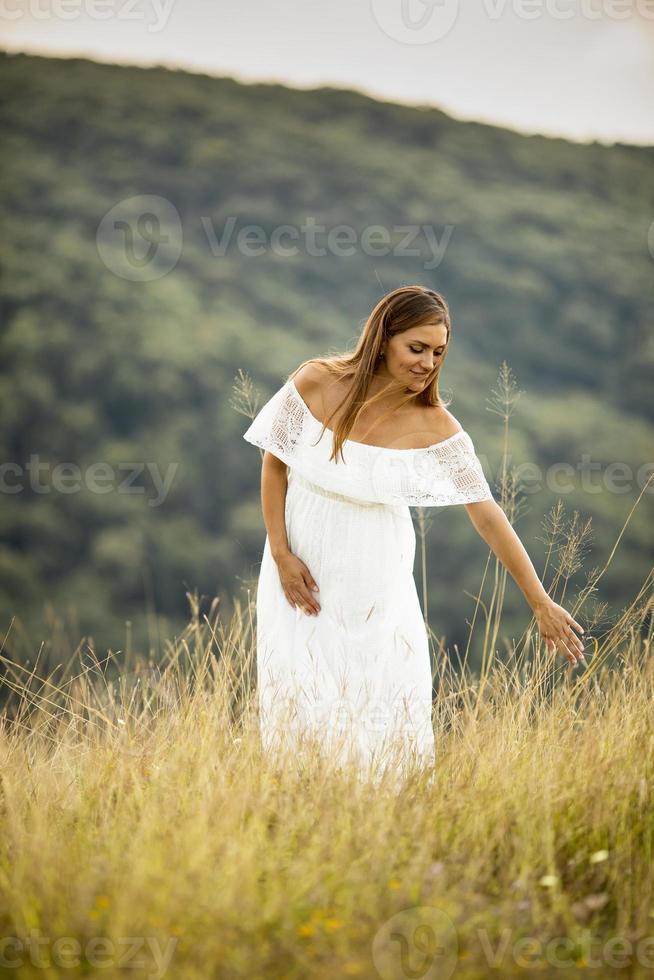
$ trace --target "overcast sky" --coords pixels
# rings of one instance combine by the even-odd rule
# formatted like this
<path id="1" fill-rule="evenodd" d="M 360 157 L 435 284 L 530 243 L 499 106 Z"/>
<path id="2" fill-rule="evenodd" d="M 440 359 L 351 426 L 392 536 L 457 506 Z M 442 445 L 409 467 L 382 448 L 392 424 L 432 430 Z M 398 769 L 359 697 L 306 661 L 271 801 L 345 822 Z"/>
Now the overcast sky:
<path id="1" fill-rule="evenodd" d="M 8 50 L 91 58 L 112 63 L 161 64 L 249 81 L 274 81 L 305 89 L 325 84 L 356 89 L 390 101 L 436 105 L 456 117 L 494 123 L 530 133 L 537 132 L 585 141 L 654 143 L 654 0 L 21 0 L 19 0 L 0 0 L 0 46 Z"/>

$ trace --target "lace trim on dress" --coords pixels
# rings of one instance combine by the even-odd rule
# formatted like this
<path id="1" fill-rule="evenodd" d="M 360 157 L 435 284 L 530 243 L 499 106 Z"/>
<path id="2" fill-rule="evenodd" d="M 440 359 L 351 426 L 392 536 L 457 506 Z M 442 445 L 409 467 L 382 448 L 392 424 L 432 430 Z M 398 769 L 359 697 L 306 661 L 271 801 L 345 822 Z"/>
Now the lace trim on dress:
<path id="1" fill-rule="evenodd" d="M 312 415 L 290 379 L 264 405 L 243 435 L 245 440 L 273 454 L 313 483 L 356 500 L 413 506 L 442 506 L 494 499 L 469 434 L 464 430 L 423 449 L 393 449 L 347 440 L 344 444 L 344 462 L 329 459 L 333 434 L 327 427 L 321 437 L 322 423 Z"/>
<path id="2" fill-rule="evenodd" d="M 288 457 L 292 457 L 296 446 L 301 442 L 306 412 L 304 403 L 293 397 L 293 391 L 291 388 L 282 400 L 272 422 L 270 436 L 273 444 Z"/>

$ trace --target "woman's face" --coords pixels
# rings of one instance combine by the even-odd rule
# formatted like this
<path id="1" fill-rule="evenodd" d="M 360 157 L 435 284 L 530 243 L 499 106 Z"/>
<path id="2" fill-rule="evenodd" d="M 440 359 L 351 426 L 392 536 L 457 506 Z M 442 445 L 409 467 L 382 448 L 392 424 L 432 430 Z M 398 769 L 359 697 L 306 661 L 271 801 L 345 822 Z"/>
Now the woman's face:
<path id="1" fill-rule="evenodd" d="M 433 371 L 441 361 L 446 348 L 447 330 L 445 324 L 425 324 L 395 335 L 386 342 L 383 362 L 387 375 L 413 388 L 416 392 L 422 390 Z"/>

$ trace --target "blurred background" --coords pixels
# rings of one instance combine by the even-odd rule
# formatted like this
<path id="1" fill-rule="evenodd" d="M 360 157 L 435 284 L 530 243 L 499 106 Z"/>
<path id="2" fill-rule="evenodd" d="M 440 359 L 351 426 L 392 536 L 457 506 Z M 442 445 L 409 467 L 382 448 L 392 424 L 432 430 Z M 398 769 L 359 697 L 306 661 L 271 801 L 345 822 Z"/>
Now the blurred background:
<path id="1" fill-rule="evenodd" d="M 108 0 L 6 0 L 0 15 L 1 208 L 0 387 L 1 394 L 0 617 L 5 653 L 56 658 L 83 640 L 98 651 L 138 648 L 154 655 L 187 624 L 192 591 L 228 610 L 254 593 L 265 535 L 259 496 L 260 454 L 241 438 L 249 422 L 238 382 L 249 378 L 260 407 L 303 359 L 351 348 L 380 295 L 403 284 L 423 284 L 444 293 L 452 313 L 452 344 L 441 378 L 450 409 L 470 433 L 497 500 L 504 474 L 516 468 L 514 525 L 547 586 L 564 556 L 547 553 L 551 526 L 590 526 L 584 561 L 566 570 L 570 593 L 608 561 L 596 599 L 606 620 L 617 618 L 653 566 L 654 483 L 643 489 L 654 468 L 654 114 L 654 6 L 650 3 L 460 3 L 401 0 L 324 4 Z M 489 552 L 460 507 L 431 511 L 424 528 L 427 576 L 417 554 L 416 577 L 432 628 L 452 650 L 463 647 Z M 531 611 L 509 578 L 499 644 L 521 634 Z"/>

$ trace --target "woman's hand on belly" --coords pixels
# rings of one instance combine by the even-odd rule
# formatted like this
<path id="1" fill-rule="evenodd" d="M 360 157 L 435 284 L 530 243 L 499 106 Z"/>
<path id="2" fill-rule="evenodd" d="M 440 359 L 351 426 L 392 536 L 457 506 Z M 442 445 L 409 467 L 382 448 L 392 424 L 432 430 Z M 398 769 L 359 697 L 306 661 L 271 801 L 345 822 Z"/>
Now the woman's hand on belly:
<path id="1" fill-rule="evenodd" d="M 320 606 L 312 593 L 319 590 L 317 584 L 305 563 L 296 555 L 290 551 L 277 561 L 277 566 L 282 587 L 287 599 L 294 609 L 298 603 L 305 613 L 317 615 L 320 610 Z"/>

